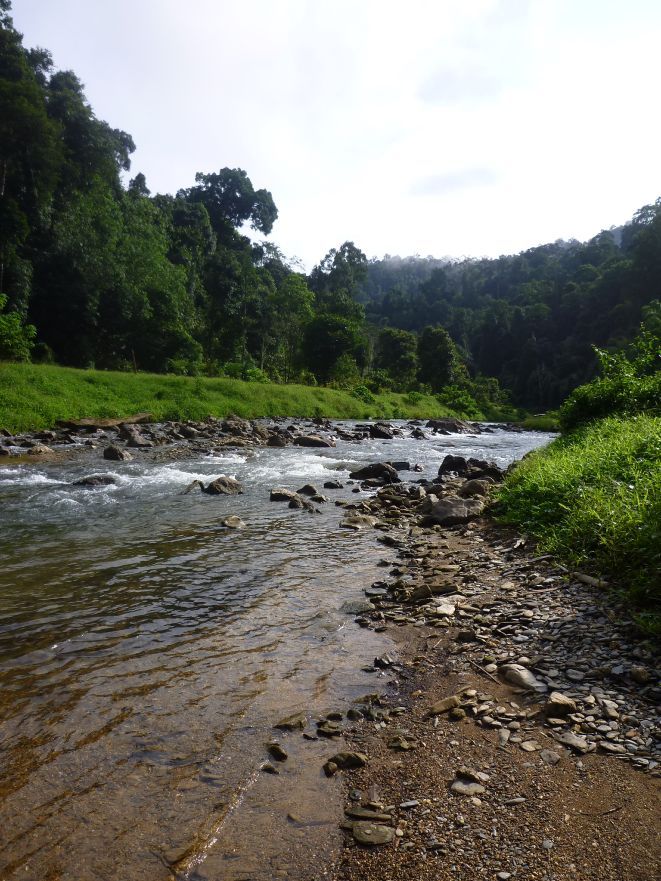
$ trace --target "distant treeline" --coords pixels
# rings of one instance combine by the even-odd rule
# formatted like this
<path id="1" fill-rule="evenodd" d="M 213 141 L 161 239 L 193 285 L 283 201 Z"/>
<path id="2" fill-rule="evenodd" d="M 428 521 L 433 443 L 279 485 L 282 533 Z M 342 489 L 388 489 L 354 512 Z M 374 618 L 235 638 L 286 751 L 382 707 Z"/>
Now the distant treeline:
<path id="1" fill-rule="evenodd" d="M 517 404 L 538 408 L 554 405 L 592 373 L 594 360 L 590 344 L 607 347 L 633 337 L 644 305 L 661 294 L 661 202 L 641 210 L 619 236 L 604 232 L 587 244 L 561 242 L 502 259 L 446 262 L 417 258 L 370 260 L 350 241 L 330 251 L 308 276 L 269 241 L 254 242 L 243 233 L 246 225 L 267 237 L 279 213 L 269 191 L 255 188 L 244 170 L 226 168 L 196 175 L 193 185 L 172 195 L 151 195 L 143 173 L 123 183 L 135 147 L 130 135 L 97 119 L 74 72 L 55 70 L 48 50 L 26 49 L 10 18 L 10 0 L 0 0 L 0 359 L 52 361 L 71 366 L 330 384 L 353 389 L 366 396 L 384 390 L 434 392 L 448 405 L 466 413 L 504 404 L 509 393 Z"/>
<path id="2" fill-rule="evenodd" d="M 661 199 L 640 209 L 629 224 L 616 230 L 604 231 L 586 243 L 562 241 L 536 247 L 514 256 L 442 262 L 429 257 L 389 258 L 371 262 L 363 296 L 368 320 L 418 333 L 428 324 L 439 324 L 448 330 L 471 372 L 496 377 L 518 403 L 537 408 L 555 407 L 577 386 L 591 379 L 598 363 L 592 347 L 615 350 L 636 336 L 644 306 L 661 297 Z"/>

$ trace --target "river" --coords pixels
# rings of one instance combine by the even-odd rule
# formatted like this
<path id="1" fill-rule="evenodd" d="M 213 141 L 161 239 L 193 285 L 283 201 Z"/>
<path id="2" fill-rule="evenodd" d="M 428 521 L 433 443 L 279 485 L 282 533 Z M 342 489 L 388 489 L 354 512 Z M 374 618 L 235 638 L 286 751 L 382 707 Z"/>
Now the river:
<path id="1" fill-rule="evenodd" d="M 388 682 L 360 669 L 393 646 L 388 635 L 358 628 L 342 605 L 363 599 L 363 589 L 386 572 L 378 562 L 394 558 L 372 531 L 354 532 L 339 528 L 342 512 L 333 499 L 361 499 L 350 490 L 322 490 L 324 480 L 346 480 L 350 468 L 375 461 L 405 460 L 422 465 L 422 473 L 401 474 L 405 479 L 432 478 L 447 452 L 490 459 L 503 466 L 548 441 L 551 435 L 495 430 L 491 433 L 337 443 L 335 449 L 261 448 L 154 464 L 138 459 L 124 463 L 104 462 L 99 450 L 82 449 L 77 456 L 51 463 L 9 462 L 0 466 L 0 878 L 48 881 L 159 881 L 172 878 L 235 881 L 321 877 L 319 866 L 337 843 L 338 779 L 326 780 L 320 769 L 334 745 L 291 736 L 281 739 L 290 756 L 278 777 L 260 772 L 273 723 L 293 711 L 325 714 Z M 268 501 L 271 487 L 297 488 L 311 481 L 331 498 L 318 516 Z M 246 492 L 234 497 L 181 492 L 193 479 L 207 481 L 224 473 L 240 480 Z M 94 488 L 72 486 L 74 481 L 94 473 L 113 474 L 117 485 Z M 218 526 L 227 514 L 238 514 L 247 524 L 241 531 Z"/>

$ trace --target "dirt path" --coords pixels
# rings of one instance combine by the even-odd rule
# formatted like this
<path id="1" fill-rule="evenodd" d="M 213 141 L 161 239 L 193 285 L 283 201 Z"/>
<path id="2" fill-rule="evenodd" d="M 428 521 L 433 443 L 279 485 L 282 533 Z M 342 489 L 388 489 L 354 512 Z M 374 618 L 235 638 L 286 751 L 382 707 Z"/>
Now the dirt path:
<path id="1" fill-rule="evenodd" d="M 383 696 L 373 701 L 366 718 L 349 729 L 350 748 L 370 757 L 365 768 L 346 773 L 347 799 L 346 844 L 336 881 L 427 879 L 542 879 L 546 881 L 656 881 L 661 875 L 658 743 L 654 738 L 660 696 L 651 650 L 633 639 L 625 620 L 598 589 L 581 584 L 548 559 L 540 559 L 516 537 L 484 520 L 465 527 L 387 533 L 383 540 L 394 546 L 388 592 L 375 600 L 379 608 L 362 626 L 386 627 L 399 643 L 399 658 L 376 660 L 375 691 Z M 381 846 L 364 846 L 355 842 L 354 828 L 362 839 L 392 839 Z M 363 826 L 373 808 L 380 816 L 376 830 Z M 455 699 L 429 713 L 434 704 L 454 695 Z"/>

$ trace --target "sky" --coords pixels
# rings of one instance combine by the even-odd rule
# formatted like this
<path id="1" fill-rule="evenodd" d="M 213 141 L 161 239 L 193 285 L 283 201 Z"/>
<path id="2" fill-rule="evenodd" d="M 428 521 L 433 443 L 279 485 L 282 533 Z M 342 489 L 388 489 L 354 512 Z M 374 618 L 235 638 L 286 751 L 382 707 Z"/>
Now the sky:
<path id="1" fill-rule="evenodd" d="M 332 248 L 350 239 L 369 256 L 421 254 L 439 257 L 496 256 L 562 238 L 588 239 L 602 229 L 627 221 L 637 209 L 661 196 L 658 47 L 661 43 L 661 2 L 653 0 L 371 0 L 13 0 L 13 18 L 27 45 L 49 48 L 59 69 L 74 69 L 97 116 L 130 133 L 136 143 L 131 174 L 142 171 L 152 192 L 171 192 L 193 185 L 196 171 L 211 172 L 227 166 L 245 168 L 254 186 L 271 192 L 280 213 L 270 238 L 288 256 L 298 256 L 309 270 Z"/>

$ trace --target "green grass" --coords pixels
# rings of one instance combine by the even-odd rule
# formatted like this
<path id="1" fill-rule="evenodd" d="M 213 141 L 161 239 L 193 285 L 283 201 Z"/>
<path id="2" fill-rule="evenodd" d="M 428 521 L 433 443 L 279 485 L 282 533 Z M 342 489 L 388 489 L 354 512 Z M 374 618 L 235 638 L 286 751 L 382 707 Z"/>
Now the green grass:
<path id="1" fill-rule="evenodd" d="M 35 365 L 0 363 L 0 426 L 14 433 L 52 427 L 57 420 L 90 417 L 122 418 L 140 412 L 150 412 L 155 420 L 202 419 L 209 415 L 222 416 L 232 413 L 248 418 L 275 416 L 302 417 L 322 416 L 339 419 L 394 418 L 430 418 L 456 415 L 432 396 L 422 396 L 414 401 L 401 394 L 387 393 L 375 395 L 375 402 L 366 403 L 348 392 L 321 387 L 247 382 L 225 378 L 197 378 L 140 373 L 128 373 L 73 369 L 50 365 Z"/>
<path id="2" fill-rule="evenodd" d="M 548 432 L 560 432 L 560 424 L 558 414 L 554 410 L 547 413 L 539 415 L 532 415 L 528 416 L 519 423 L 522 427 L 528 430 L 532 430 Z"/>
<path id="3" fill-rule="evenodd" d="M 661 417 L 640 415 L 630 418 L 612 418 L 601 420 L 556 440 L 548 447 L 529 455 L 509 476 L 500 492 L 498 510 L 501 519 L 537 537 L 542 550 L 554 553 L 574 566 L 613 582 L 636 610 L 649 610 L 641 614 L 640 621 L 649 628 L 658 628 L 661 617 Z"/>

